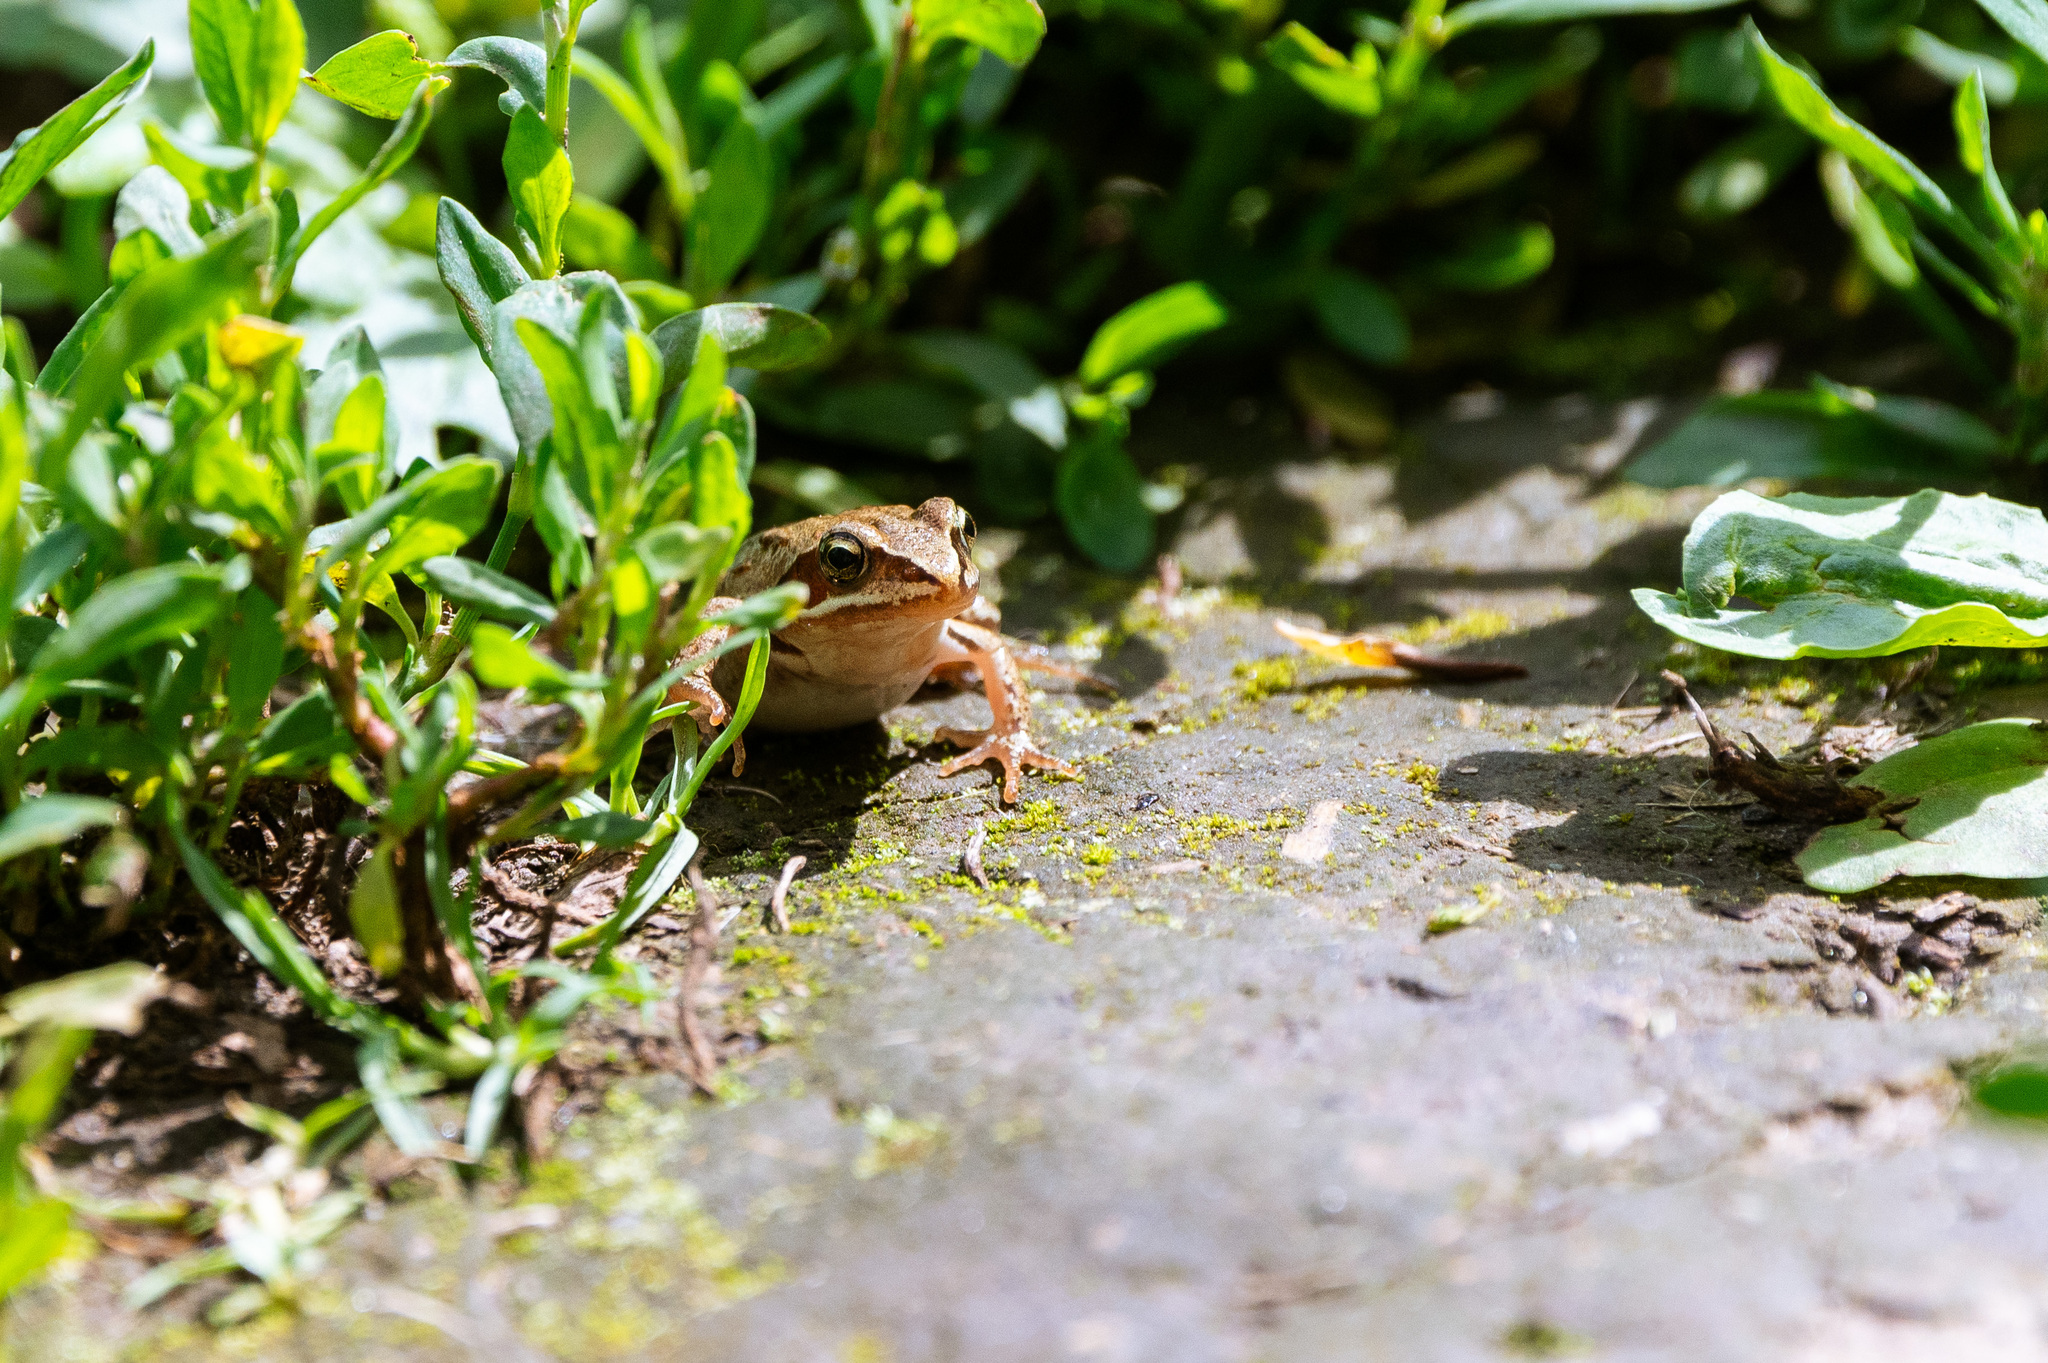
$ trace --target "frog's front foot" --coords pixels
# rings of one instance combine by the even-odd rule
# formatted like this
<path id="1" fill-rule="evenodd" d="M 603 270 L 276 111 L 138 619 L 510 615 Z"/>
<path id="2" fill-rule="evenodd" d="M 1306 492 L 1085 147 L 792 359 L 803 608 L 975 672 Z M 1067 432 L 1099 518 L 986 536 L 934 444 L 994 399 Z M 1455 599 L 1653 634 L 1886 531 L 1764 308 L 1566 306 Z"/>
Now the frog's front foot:
<path id="1" fill-rule="evenodd" d="M 994 729 L 973 730 L 940 727 L 936 737 L 971 750 L 942 764 L 939 769 L 940 776 L 948 776 L 989 761 L 999 762 L 1003 772 L 1001 800 L 1007 805 L 1017 802 L 1022 769 L 1028 766 L 1079 778 L 1078 768 L 1036 747 L 1027 731 L 1000 732 Z"/>

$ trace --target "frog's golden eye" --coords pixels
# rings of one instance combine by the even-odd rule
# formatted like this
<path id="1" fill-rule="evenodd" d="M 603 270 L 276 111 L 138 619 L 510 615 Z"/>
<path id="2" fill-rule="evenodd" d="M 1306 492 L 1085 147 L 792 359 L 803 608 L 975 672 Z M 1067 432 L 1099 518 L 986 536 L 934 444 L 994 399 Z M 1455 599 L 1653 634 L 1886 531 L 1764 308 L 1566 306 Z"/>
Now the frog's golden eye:
<path id="1" fill-rule="evenodd" d="M 962 507 L 958 512 L 958 526 L 965 544 L 972 545 L 977 535 L 977 528 L 974 517 Z"/>
<path id="2" fill-rule="evenodd" d="M 860 576 L 867 568 L 868 554 L 865 545 L 854 535 L 841 531 L 827 535 L 821 543 L 818 552 L 819 563 L 826 577 L 836 583 L 848 582 Z"/>

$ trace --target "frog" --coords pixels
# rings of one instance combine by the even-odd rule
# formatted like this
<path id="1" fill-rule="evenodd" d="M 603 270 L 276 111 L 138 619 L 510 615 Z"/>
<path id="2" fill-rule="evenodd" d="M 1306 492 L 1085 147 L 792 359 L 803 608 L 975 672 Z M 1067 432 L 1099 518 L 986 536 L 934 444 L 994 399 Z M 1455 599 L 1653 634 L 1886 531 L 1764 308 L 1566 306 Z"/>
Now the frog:
<path id="1" fill-rule="evenodd" d="M 843 728 L 875 720 L 931 683 L 963 684 L 978 675 L 992 714 L 987 729 L 939 728 L 935 737 L 968 750 L 938 767 L 942 778 L 993 761 L 1000 766 L 1002 803 L 1015 804 L 1025 768 L 1079 778 L 1076 767 L 1041 748 L 1030 734 L 1031 702 L 1022 674 L 1027 670 L 1060 674 L 1106 689 L 1103 680 L 1000 633 L 1001 613 L 979 590 L 979 570 L 971 551 L 978 531 L 971 513 L 948 497 L 934 497 L 917 506 L 871 506 L 823 515 L 762 531 L 744 540 L 706 612 L 714 615 L 748 596 L 791 582 L 808 588 L 808 604 L 795 619 L 771 634 L 765 689 L 750 724 L 768 732 L 801 733 Z M 731 629 L 715 625 L 692 641 L 676 665 L 707 659 L 669 690 L 669 703 L 691 702 L 690 714 L 705 735 L 728 721 L 741 689 L 746 654 L 736 650 L 711 658 Z M 744 770 L 744 749 L 735 743 L 735 775 Z"/>

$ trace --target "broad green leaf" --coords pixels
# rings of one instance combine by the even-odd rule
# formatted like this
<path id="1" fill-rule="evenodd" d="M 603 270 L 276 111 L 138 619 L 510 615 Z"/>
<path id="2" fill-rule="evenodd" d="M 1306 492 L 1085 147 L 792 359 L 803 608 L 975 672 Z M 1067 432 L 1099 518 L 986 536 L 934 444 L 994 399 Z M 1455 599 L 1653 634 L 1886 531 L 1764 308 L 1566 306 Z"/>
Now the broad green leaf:
<path id="1" fill-rule="evenodd" d="M 529 688 L 560 690 L 570 685 L 570 674 L 558 664 L 540 654 L 501 625 L 486 621 L 478 625 L 471 641 L 471 665 L 477 679 L 485 685 L 504 689 Z"/>
<path id="2" fill-rule="evenodd" d="M 330 758 L 354 751 L 354 739 L 342 728 L 326 688 L 315 688 L 267 720 L 251 750 L 252 774 L 259 776 L 274 775 L 290 777 L 328 771 Z"/>
<path id="3" fill-rule="evenodd" d="M 268 143 L 279 129 L 297 91 L 306 55 L 306 35 L 294 0 L 259 0 L 249 70 L 243 86 L 249 135 L 259 147 Z"/>
<path id="4" fill-rule="evenodd" d="M 218 427 L 191 452 L 192 502 L 202 510 L 226 514 L 245 522 L 259 534 L 274 536 L 282 534 L 291 520 L 284 481 L 271 461 L 251 453 L 239 440 Z"/>
<path id="5" fill-rule="evenodd" d="M 485 617 L 515 624 L 547 625 L 555 616 L 555 603 L 516 580 L 475 561 L 450 555 L 429 559 L 421 566 L 424 576 L 433 589 L 462 606 L 473 607 Z"/>
<path id="6" fill-rule="evenodd" d="M 597 813 L 559 822 L 539 830 L 561 840 L 610 847 L 630 846 L 635 843 L 653 827 L 653 820 L 638 818 L 616 810 L 605 810 Z"/>
<path id="7" fill-rule="evenodd" d="M 906 354 L 921 367 L 959 379 L 986 398 L 1003 402 L 1028 396 L 1045 385 L 1045 377 L 1034 362 L 1021 351 L 1006 342 L 967 331 L 934 330 L 915 333 L 901 339 Z"/>
<path id="8" fill-rule="evenodd" d="M 766 228 L 773 200 L 774 164 L 767 146 L 749 120 L 735 119 L 720 138 L 708 166 L 710 181 L 697 198 L 690 226 L 689 278 L 691 291 L 702 298 L 720 293 L 757 249 Z"/>
<path id="9" fill-rule="evenodd" d="M 437 71 L 438 65 L 419 56 L 416 39 L 402 30 L 390 29 L 371 36 L 333 56 L 305 80 L 311 87 L 358 111 L 384 120 L 395 120 L 404 112 L 419 84 Z"/>
<path id="10" fill-rule="evenodd" d="M 91 829 L 118 826 L 126 815 L 122 806 L 110 800 L 80 795 L 53 793 L 29 798 L 0 820 L 0 864 L 47 847 L 58 846 Z"/>
<path id="11" fill-rule="evenodd" d="M 1664 628 L 1702 645 L 1763 658 L 1883 656 L 1922 646 L 2038 647 L 2048 639 L 2048 524 L 2040 511 L 1983 496 L 1962 497 L 1929 489 L 1904 498 L 1836 498 L 1794 494 L 1773 501 L 1738 490 L 1719 499 L 1695 520 L 1683 553 L 1684 597 L 1637 589 L 1636 603 Z M 1758 608 L 1728 606 L 1738 596 Z"/>
<path id="12" fill-rule="evenodd" d="M 256 44 L 257 13 L 248 0 L 189 0 L 189 27 L 195 71 L 227 142 L 239 145 L 248 134 L 251 124 L 248 79 Z"/>
<path id="13" fill-rule="evenodd" d="M 1922 484 L 1987 472 L 2003 446 L 1997 432 L 1967 412 L 1930 400 L 1873 394 L 1863 390 L 1818 387 L 1811 392 L 1769 392 L 1713 400 L 1627 467 L 1628 478 L 1654 487 L 1729 486 L 1757 477 L 1801 480 L 1826 477 L 1877 485 Z"/>
<path id="14" fill-rule="evenodd" d="M 1324 270 L 1313 287 L 1311 303 L 1324 335 L 1346 352 L 1371 364 L 1396 365 L 1407 359 L 1410 342 L 1409 328 L 1398 303 L 1384 287 L 1354 272 L 1340 268 Z"/>
<path id="15" fill-rule="evenodd" d="M 6 219 L 39 181 L 111 119 L 144 85 L 154 58 L 154 42 L 150 39 L 120 68 L 37 127 L 23 131 L 0 156 L 0 220 Z"/>
<path id="16" fill-rule="evenodd" d="M 496 461 L 478 456 L 448 461 L 437 471 L 402 486 L 392 495 L 406 498 L 389 520 L 390 538 L 375 554 L 371 563 L 375 573 L 395 575 L 429 559 L 456 551 L 482 530 L 490 516 L 501 471 Z"/>
<path id="17" fill-rule="evenodd" d="M 540 276 L 554 276 L 560 272 L 561 260 L 560 237 L 562 221 L 573 197 L 573 173 L 567 152 L 553 137 L 536 106 L 526 105 L 513 116 L 502 159 L 517 224 L 531 244 Z"/>
<path id="18" fill-rule="evenodd" d="M 358 872 L 349 900 L 349 914 L 352 933 L 364 948 L 371 968 L 382 976 L 391 976 L 403 969 L 405 962 L 405 935 L 394 861 L 395 845 L 387 839 L 380 842 L 373 854 Z"/>
<path id="19" fill-rule="evenodd" d="M 532 280 L 510 249 L 489 233 L 466 207 L 451 197 L 442 197 L 436 213 L 436 260 L 440 276 L 453 298 L 465 329 L 488 363 L 492 358 L 493 337 L 490 316 L 492 308 Z"/>
<path id="20" fill-rule="evenodd" d="M 185 561 L 157 565 L 116 578 L 97 589 L 71 616 L 69 625 L 44 644 L 35 657 L 32 683 L 36 695 L 49 695 L 66 681 L 96 674 L 113 660 L 184 634 L 201 634 L 216 620 L 229 599 L 222 593 L 222 568 Z M 19 680 L 9 694 L 26 684 Z"/>
<path id="21" fill-rule="evenodd" d="M 802 408 L 778 401 L 769 411 L 777 420 L 829 439 L 850 441 L 942 461 L 960 458 L 968 449 L 977 402 L 953 384 L 926 380 L 880 378 L 830 384 Z"/>
<path id="22" fill-rule="evenodd" d="M 1054 499 L 1062 521 L 1076 545 L 1104 568 L 1117 573 L 1130 573 L 1144 564 L 1153 550 L 1156 518 L 1143 499 L 1143 479 L 1121 443 L 1108 430 L 1098 430 L 1070 447 L 1059 468 Z"/>
<path id="23" fill-rule="evenodd" d="M 942 38 L 952 37 L 985 49 L 1012 66 L 1023 66 L 1031 60 L 1046 32 L 1046 20 L 1036 0 L 910 0 L 920 48 L 927 52 Z"/>
<path id="24" fill-rule="evenodd" d="M 523 320 L 539 323 L 572 349 L 577 346 L 585 311 L 592 297 L 604 299 L 611 325 L 621 333 L 632 323 L 632 306 L 613 279 L 593 271 L 536 281 L 521 287 L 490 310 L 489 325 L 491 363 L 523 455 L 535 456 L 543 439 L 553 431 L 555 417 L 546 385 L 521 339 L 517 324 Z"/>
<path id="25" fill-rule="evenodd" d="M 1688 13 L 1724 7 L 1739 0 L 1474 0 L 1451 9 L 1443 18 L 1443 40 L 1480 27 L 1524 25 L 1621 17 L 1626 15 Z"/>
<path id="26" fill-rule="evenodd" d="M 685 381 L 696 354 L 701 333 L 714 335 L 730 364 L 763 371 L 781 371 L 812 363 L 824 353 L 831 340 L 826 324 L 807 314 L 768 303 L 718 303 L 669 319 L 651 333 L 664 362 L 664 386 L 669 389 Z"/>
<path id="27" fill-rule="evenodd" d="M 1862 821 L 1823 829 L 1795 859 L 1810 886 L 1832 893 L 1858 893 L 1899 876 L 1971 876 L 1995 879 L 2023 879 L 2048 876 L 2048 843 L 2039 833 L 2048 823 L 2048 727 L 2023 718 L 1983 722 L 1925 739 L 1874 764 L 1847 784 L 1881 790 L 1891 803 Z"/>
<path id="28" fill-rule="evenodd" d="M 1841 112 L 1806 73 L 1782 59 L 1747 20 L 1745 30 L 1764 73 L 1765 84 L 1785 114 L 1825 144 L 1835 148 L 1916 209 L 1952 226 L 1958 217 L 1946 193 L 1913 162 Z"/>
<path id="29" fill-rule="evenodd" d="M 723 560 L 732 541 L 729 530 L 704 528 L 685 522 L 676 521 L 656 526 L 642 534 L 632 545 L 633 552 L 645 566 L 657 587 L 669 582 L 696 578 L 712 564 Z"/>
<path id="30" fill-rule="evenodd" d="M 2041 0 L 1978 0 L 1979 7 L 2012 37 L 2041 60 L 2048 61 L 2048 5 Z"/>
<path id="31" fill-rule="evenodd" d="M 767 633 L 781 628 L 795 620 L 807 604 L 808 588 L 800 583 L 786 583 L 754 595 L 707 619 L 707 623 L 725 625 L 740 633 Z"/>
<path id="32" fill-rule="evenodd" d="M 1446 287 L 1469 292 L 1493 292 L 1517 287 L 1547 270 L 1554 256 L 1554 241 L 1549 228 L 1540 223 L 1526 223 L 1505 227 L 1482 235 L 1458 255 L 1436 263 L 1432 271 L 1437 281 Z"/>
<path id="33" fill-rule="evenodd" d="M 119 962 L 22 988 L 0 998 L 0 1036 L 13 1035 L 38 1025 L 118 1032 L 133 1036 L 142 1029 L 146 1007 L 170 993 L 169 978 L 138 962 Z M 63 798 L 45 795 L 42 800 Z"/>
<path id="34" fill-rule="evenodd" d="M 1266 42 L 1262 50 L 1269 61 L 1310 95 L 1337 112 L 1364 119 L 1376 118 L 1382 107 L 1377 51 L 1368 44 L 1360 44 L 1357 59 L 1347 59 L 1299 22 L 1291 22 Z"/>
<path id="35" fill-rule="evenodd" d="M 658 277 L 668 273 L 641 235 L 631 216 L 591 196 L 577 192 L 573 197 L 562 226 L 562 249 L 567 262 L 580 269 L 604 270 L 626 281 Z"/>
<path id="36" fill-rule="evenodd" d="M 1152 368 L 1188 342 L 1226 324 L 1230 311 L 1206 286 L 1194 281 L 1169 286 L 1132 303 L 1108 319 L 1092 337 L 1077 372 L 1083 385 L 1099 389 L 1126 372 Z"/>
<path id="37" fill-rule="evenodd" d="M 152 121 L 144 125 L 144 137 L 154 162 L 171 173 L 193 198 L 225 211 L 236 211 L 250 200 L 255 181 L 256 163 L 255 153 L 239 146 L 202 144 L 189 141 Z"/>
<path id="38" fill-rule="evenodd" d="M 252 288 L 255 272 L 268 261 L 271 219 L 259 210 L 237 220 L 209 237 L 206 249 L 195 257 L 168 260 L 150 268 L 128 285 L 114 303 L 95 347 L 82 359 L 70 386 L 75 409 L 63 436 L 45 454 L 46 460 L 67 453 L 122 391 L 127 372 L 200 335 L 230 302 Z"/>
<path id="39" fill-rule="evenodd" d="M 499 99 L 500 106 L 509 116 L 522 104 L 538 113 L 544 112 L 547 58 L 545 50 L 533 43 L 513 38 L 492 36 L 472 39 L 455 48 L 440 65 L 447 67 L 462 67 L 488 70 L 505 82 L 508 91 Z"/>

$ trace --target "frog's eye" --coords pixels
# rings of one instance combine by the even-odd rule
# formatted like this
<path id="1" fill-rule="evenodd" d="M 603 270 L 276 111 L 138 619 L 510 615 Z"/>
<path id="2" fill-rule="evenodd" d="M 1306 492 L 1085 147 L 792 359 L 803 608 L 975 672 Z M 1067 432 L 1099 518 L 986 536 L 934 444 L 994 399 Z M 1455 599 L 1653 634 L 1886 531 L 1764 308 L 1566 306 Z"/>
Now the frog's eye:
<path id="1" fill-rule="evenodd" d="M 819 546 L 818 555 L 821 568 L 828 580 L 841 583 L 850 581 L 860 576 L 866 569 L 868 558 L 866 546 L 854 535 L 844 532 L 835 532 L 826 536 Z"/>
<path id="2" fill-rule="evenodd" d="M 958 521 L 958 526 L 964 542 L 971 546 L 977 535 L 977 527 L 972 515 L 963 508 L 957 511 Z"/>

